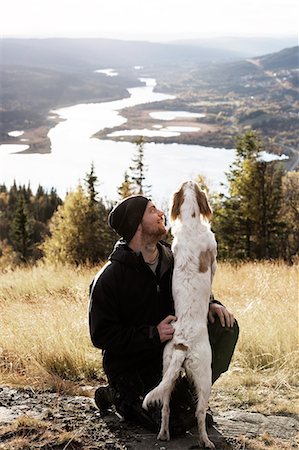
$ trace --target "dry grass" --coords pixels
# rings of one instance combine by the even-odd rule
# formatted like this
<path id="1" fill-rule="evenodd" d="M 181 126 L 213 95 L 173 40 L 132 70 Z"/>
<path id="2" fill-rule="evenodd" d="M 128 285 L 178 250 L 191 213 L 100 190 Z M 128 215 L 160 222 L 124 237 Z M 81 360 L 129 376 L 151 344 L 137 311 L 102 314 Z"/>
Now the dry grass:
<path id="1" fill-rule="evenodd" d="M 91 344 L 88 332 L 88 286 L 96 269 L 64 267 L 40 266 L 30 268 L 18 269 L 12 272 L 0 275 L 0 370 L 1 382 L 29 383 L 35 385 L 52 386 L 55 390 L 66 386 L 66 382 L 94 379 L 102 375 L 100 352 L 94 348 Z"/>
<path id="2" fill-rule="evenodd" d="M 5 443 L 0 445 L 0 448 L 4 450 L 22 450 L 45 449 L 50 449 L 63 450 L 67 448 L 69 450 L 78 450 L 83 448 L 83 445 L 78 435 L 74 432 L 67 432 L 50 422 L 35 419 L 25 415 L 15 420 L 13 424 L 7 426 L 1 429 L 0 434 L 0 441 Z"/>
<path id="3" fill-rule="evenodd" d="M 268 433 L 264 433 L 255 439 L 249 438 L 244 436 L 239 438 L 236 446 L 235 447 L 236 450 L 292 450 L 295 448 L 295 444 L 271 437 Z"/>
<path id="4" fill-rule="evenodd" d="M 226 404 L 229 399 L 231 407 L 244 407 L 262 412 L 298 413 L 298 368 L 299 364 L 298 339 L 298 310 L 299 280 L 298 265 L 289 266 L 283 263 L 257 262 L 235 266 L 228 264 L 220 264 L 215 278 L 214 287 L 215 297 L 220 299 L 223 303 L 233 311 L 238 320 L 240 327 L 240 337 L 230 371 L 215 384 L 213 391 L 213 396 L 215 404 L 221 404 L 223 398 Z"/>
<path id="5" fill-rule="evenodd" d="M 32 268 L 19 268 L 12 272 L 0 274 L 0 383 L 29 384 L 40 387 L 50 387 L 58 391 L 73 390 L 74 386 L 102 378 L 100 351 L 92 347 L 88 332 L 88 288 L 97 268 L 54 267 L 41 264 Z M 290 267 L 282 263 L 248 263 L 237 266 L 221 263 L 218 268 L 214 284 L 214 295 L 235 313 L 240 325 L 241 332 L 233 363 L 228 374 L 223 376 L 214 386 L 212 399 L 213 405 L 250 408 L 263 412 L 295 413 L 296 409 L 296 378 L 298 367 L 297 339 L 298 335 L 298 265 Z"/>

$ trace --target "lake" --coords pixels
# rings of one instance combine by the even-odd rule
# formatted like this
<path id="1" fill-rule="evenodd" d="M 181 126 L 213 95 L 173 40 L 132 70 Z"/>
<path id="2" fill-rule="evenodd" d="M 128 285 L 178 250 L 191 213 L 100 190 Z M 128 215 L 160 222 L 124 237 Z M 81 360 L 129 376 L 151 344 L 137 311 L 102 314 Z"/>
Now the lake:
<path id="1" fill-rule="evenodd" d="M 80 104 L 52 111 L 60 116 L 63 120 L 50 130 L 48 135 L 51 141 L 52 150 L 51 154 L 17 154 L 25 149 L 27 145 L 0 145 L 0 182 L 10 186 L 15 178 L 18 184 L 29 183 L 34 191 L 39 184 L 49 189 L 53 186 L 63 198 L 67 190 L 74 189 L 83 179 L 93 163 L 99 180 L 99 189 L 102 196 L 115 201 L 118 197 L 117 188 L 122 183 L 124 174 L 130 165 L 137 146 L 131 143 L 97 139 L 90 136 L 107 127 L 111 128 L 124 124 L 127 120 L 119 114 L 122 108 L 174 98 L 174 96 L 154 92 L 155 80 L 151 78 L 140 78 L 144 86 L 128 89 L 130 97 L 116 101 L 93 104 Z M 191 145 L 145 143 L 145 162 L 148 168 L 146 175 L 146 184 L 151 185 L 151 195 L 158 204 L 165 202 L 182 181 L 195 177 L 199 174 L 206 176 L 209 184 L 213 190 L 221 190 L 220 183 L 226 180 L 224 172 L 228 170 L 230 163 L 234 160 L 235 151 Z M 162 111 L 156 113 L 156 117 L 166 121 L 165 129 L 158 125 L 148 132 L 180 133 L 188 130 L 167 127 L 167 120 L 175 114 L 179 117 L 188 117 L 184 111 L 172 112 Z M 111 76 L 111 70 L 106 76 Z M 128 130 L 128 135 L 133 130 Z"/>

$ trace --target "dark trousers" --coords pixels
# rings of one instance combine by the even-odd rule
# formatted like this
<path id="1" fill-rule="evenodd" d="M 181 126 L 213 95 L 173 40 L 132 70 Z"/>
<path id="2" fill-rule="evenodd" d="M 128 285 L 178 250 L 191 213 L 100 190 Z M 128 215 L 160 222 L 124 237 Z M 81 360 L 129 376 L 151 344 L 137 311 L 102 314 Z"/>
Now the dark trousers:
<path id="1" fill-rule="evenodd" d="M 229 365 L 232 358 L 235 347 L 238 339 L 239 333 L 239 327 L 237 321 L 235 320 L 234 326 L 231 328 L 222 327 L 222 326 L 218 317 L 216 316 L 214 324 L 208 323 L 208 330 L 209 336 L 212 352 L 212 384 L 219 378 L 221 374 L 228 370 Z"/>
<path id="2" fill-rule="evenodd" d="M 111 383 L 116 393 L 115 405 L 117 410 L 126 419 L 140 424 L 156 433 L 160 426 L 160 407 L 154 406 L 147 411 L 143 410 L 142 403 L 144 396 L 160 382 L 162 374 L 155 367 L 149 366 L 138 372 L 130 372 L 118 377 Z M 185 377 L 180 377 L 177 382 L 171 397 L 170 406 L 170 432 L 173 434 L 179 434 L 191 428 L 195 425 L 195 413 L 196 403 L 194 389 L 192 385 Z M 209 337 L 212 351 L 212 384 L 216 381 L 222 373 L 228 369 L 236 344 L 239 333 L 239 328 L 236 320 L 233 328 L 226 328 L 222 327 L 217 316 L 214 324 L 208 324 Z"/>

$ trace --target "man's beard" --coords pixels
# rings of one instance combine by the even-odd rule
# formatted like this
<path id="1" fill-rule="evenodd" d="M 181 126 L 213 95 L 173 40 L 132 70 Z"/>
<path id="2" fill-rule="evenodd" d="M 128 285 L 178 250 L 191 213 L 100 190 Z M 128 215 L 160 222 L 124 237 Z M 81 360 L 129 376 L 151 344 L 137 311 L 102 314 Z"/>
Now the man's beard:
<path id="1" fill-rule="evenodd" d="M 161 227 L 157 227 L 151 226 L 153 227 L 148 227 L 143 225 L 143 234 L 147 236 L 147 237 L 158 241 L 163 238 L 167 234 L 167 230 L 165 229 L 164 225 L 161 224 Z"/>

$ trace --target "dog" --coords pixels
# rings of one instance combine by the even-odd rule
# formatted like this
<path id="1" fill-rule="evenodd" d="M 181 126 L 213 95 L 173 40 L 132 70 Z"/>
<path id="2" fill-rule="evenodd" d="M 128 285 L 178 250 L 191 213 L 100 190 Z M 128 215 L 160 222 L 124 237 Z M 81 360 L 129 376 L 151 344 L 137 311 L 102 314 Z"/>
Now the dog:
<path id="1" fill-rule="evenodd" d="M 199 435 L 199 444 L 208 448 L 215 448 L 214 444 L 209 440 L 206 430 L 205 420 L 212 380 L 211 365 L 211 353 L 207 325 L 207 320 L 212 281 L 216 268 L 216 261 L 217 245 L 209 223 L 212 216 L 212 211 L 205 193 L 192 180 L 183 183 L 173 197 L 170 215 L 171 230 L 174 237 L 172 247 L 174 258 L 174 267 L 172 288 L 175 310 L 177 320 L 172 324 L 175 330 L 173 339 L 169 341 L 165 347 L 163 355 L 163 375 L 161 383 L 146 395 L 142 405 L 146 410 L 150 404 L 157 403 L 162 404 L 162 414 L 161 427 L 157 438 L 163 440 L 169 440 L 169 417 L 170 411 L 169 407 L 170 397 L 176 381 L 182 370 L 194 385 L 197 396 L 196 416 Z"/>

